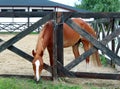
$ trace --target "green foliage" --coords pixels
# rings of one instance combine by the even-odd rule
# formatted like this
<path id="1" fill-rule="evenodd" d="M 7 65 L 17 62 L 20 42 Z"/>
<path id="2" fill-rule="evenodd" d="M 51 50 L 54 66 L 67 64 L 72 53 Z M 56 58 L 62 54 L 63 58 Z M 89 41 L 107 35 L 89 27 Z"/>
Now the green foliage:
<path id="1" fill-rule="evenodd" d="M 93 83 L 88 83 L 82 84 L 84 83 L 76 84 L 69 83 L 62 81 L 56 81 L 58 82 L 54 81 L 56 82 L 52 81 L 48 81 L 42 80 L 38 83 L 37 83 L 32 79 L 25 78 L 13 77 L 8 78 L 0 77 L 0 89 L 114 89 L 112 88 L 108 88 L 108 85 L 104 86 L 103 84 L 101 85 L 96 85 L 96 82 L 95 84 Z M 120 89 L 118 88 L 120 87 L 116 88 L 116 89 Z"/>
<path id="2" fill-rule="evenodd" d="M 60 82 L 59 83 L 55 82 L 41 80 L 40 83 L 36 84 L 34 80 L 32 79 L 27 79 L 13 78 L 15 77 L 11 78 L 13 77 L 9 78 L 4 78 L 0 77 L 0 89 L 82 89 L 82 87 L 80 85 L 76 86 L 78 85 L 67 84 Z"/>
<path id="3" fill-rule="evenodd" d="M 119 12 L 120 10 L 120 0 L 82 0 L 81 3 L 82 4 L 77 4 L 76 2 L 75 7 L 83 9 L 92 11 L 97 12 Z"/>
<path id="4" fill-rule="evenodd" d="M 107 60 L 104 55 L 101 55 L 100 58 L 102 65 L 107 66 Z"/>

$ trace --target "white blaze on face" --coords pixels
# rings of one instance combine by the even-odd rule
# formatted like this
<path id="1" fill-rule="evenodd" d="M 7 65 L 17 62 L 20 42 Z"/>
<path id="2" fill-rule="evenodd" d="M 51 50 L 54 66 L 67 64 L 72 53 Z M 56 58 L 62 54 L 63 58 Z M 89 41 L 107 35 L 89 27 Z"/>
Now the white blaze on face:
<path id="1" fill-rule="evenodd" d="M 38 82 L 40 78 L 39 74 L 39 71 L 40 61 L 38 60 L 37 59 L 35 63 L 36 69 L 36 78 Z"/>

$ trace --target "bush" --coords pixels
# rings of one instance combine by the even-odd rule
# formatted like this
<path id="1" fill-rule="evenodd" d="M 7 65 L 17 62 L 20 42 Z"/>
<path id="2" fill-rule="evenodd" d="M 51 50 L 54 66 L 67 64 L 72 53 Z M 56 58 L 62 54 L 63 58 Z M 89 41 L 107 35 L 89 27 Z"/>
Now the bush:
<path id="1" fill-rule="evenodd" d="M 101 55 L 100 58 L 102 65 L 107 66 L 107 60 L 105 56 L 103 55 Z"/>

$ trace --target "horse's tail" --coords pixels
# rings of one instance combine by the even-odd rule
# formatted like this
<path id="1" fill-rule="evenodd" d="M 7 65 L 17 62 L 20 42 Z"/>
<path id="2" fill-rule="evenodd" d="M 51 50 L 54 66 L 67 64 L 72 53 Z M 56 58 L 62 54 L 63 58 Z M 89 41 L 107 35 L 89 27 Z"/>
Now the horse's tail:
<path id="1" fill-rule="evenodd" d="M 101 66 L 102 65 L 100 59 L 100 57 L 98 51 L 94 52 L 90 57 L 90 59 L 91 63 L 95 65 L 96 66 Z M 90 48 L 93 47 L 92 43 L 91 45 L 90 43 Z"/>

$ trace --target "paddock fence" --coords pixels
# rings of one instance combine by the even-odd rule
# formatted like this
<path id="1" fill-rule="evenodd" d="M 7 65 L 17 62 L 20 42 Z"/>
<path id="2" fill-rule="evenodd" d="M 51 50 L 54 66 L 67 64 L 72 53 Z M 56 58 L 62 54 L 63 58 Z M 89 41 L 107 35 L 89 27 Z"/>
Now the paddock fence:
<path id="1" fill-rule="evenodd" d="M 25 36 L 29 34 L 36 29 L 41 26 L 46 22 L 50 20 L 55 20 L 54 38 L 54 60 L 54 64 L 53 68 L 44 63 L 44 69 L 52 73 L 52 79 L 56 79 L 59 77 L 72 77 L 77 78 L 75 77 L 82 78 L 88 78 L 107 79 L 113 79 L 120 80 L 120 74 L 99 73 L 95 73 L 79 72 L 74 72 L 70 70 L 73 68 L 88 57 L 89 56 L 95 52 L 95 51 L 100 50 L 102 54 L 107 55 L 109 61 L 109 59 L 112 61 L 111 64 L 116 63 L 114 64 L 120 65 L 120 57 L 119 53 L 120 43 L 120 28 L 115 26 L 115 21 L 120 18 L 120 13 L 95 13 L 87 12 L 83 13 L 73 12 L 54 12 L 47 15 L 46 15 L 41 19 L 24 30 L 12 38 L 5 42 L 4 43 L 3 39 L 0 39 L 0 52 L 5 51 L 3 50 L 8 49 L 13 52 L 31 62 L 33 58 L 33 57 L 28 54 L 20 49 L 12 45 L 21 39 Z M 65 66 L 64 67 L 63 50 L 63 31 L 61 30 L 63 27 L 63 21 L 76 31 L 82 36 L 84 37 L 93 44 L 93 47 L 79 56 L 78 58 L 72 61 L 68 64 Z M 93 37 L 88 33 L 78 26 L 70 19 L 68 18 L 75 18 L 73 17 L 89 18 L 94 18 L 95 20 L 96 21 L 100 19 L 105 19 L 109 20 L 107 24 L 99 23 L 95 22 L 92 24 L 97 33 L 98 33 L 98 39 L 96 39 Z M 108 47 L 108 42 L 111 42 L 112 45 L 110 50 L 110 47 Z M 99 38 L 100 36 L 100 34 L 102 34 L 102 38 Z M 116 41 L 117 39 L 117 44 L 115 43 Z"/>

